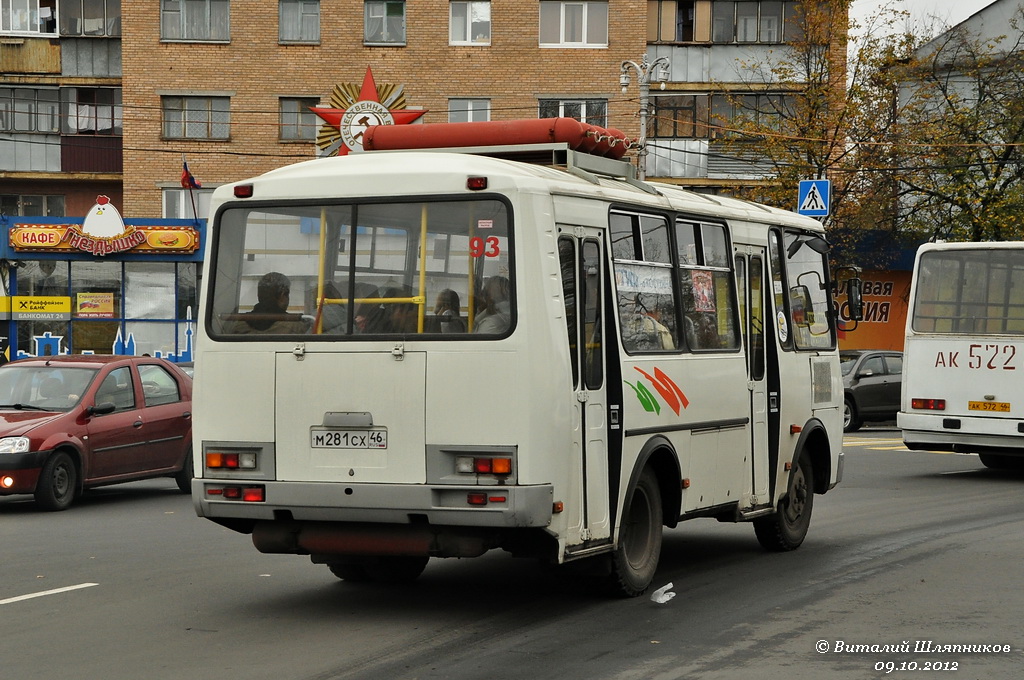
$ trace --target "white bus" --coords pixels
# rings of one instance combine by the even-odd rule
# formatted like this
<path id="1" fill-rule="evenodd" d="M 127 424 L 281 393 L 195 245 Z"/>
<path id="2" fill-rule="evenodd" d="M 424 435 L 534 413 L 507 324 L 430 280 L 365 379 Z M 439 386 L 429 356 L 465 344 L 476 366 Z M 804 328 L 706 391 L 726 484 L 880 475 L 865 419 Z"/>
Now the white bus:
<path id="1" fill-rule="evenodd" d="M 195 507 L 199 515 L 246 534 L 261 552 L 306 555 L 344 580 L 410 580 L 419 576 L 430 557 L 471 557 L 496 549 L 554 564 L 574 563 L 625 595 L 640 595 L 651 583 L 659 559 L 663 528 L 697 516 L 753 523 L 759 542 L 773 550 L 794 550 L 805 538 L 815 495 L 831 490 L 842 478 L 842 388 L 837 357 L 834 300 L 822 228 L 815 220 L 764 206 L 635 180 L 629 163 L 573 151 L 564 143 L 526 145 L 546 166 L 498 157 L 524 150 L 376 151 L 300 163 L 215 190 L 205 259 L 195 365 Z"/>
<path id="2" fill-rule="evenodd" d="M 979 453 L 982 463 L 993 468 L 1024 468 L 1024 242 L 994 242 L 990 243 L 943 243 L 922 245 L 917 253 L 911 290 L 905 340 L 901 406 L 897 424 L 902 429 L 904 443 L 909 449 Z"/>

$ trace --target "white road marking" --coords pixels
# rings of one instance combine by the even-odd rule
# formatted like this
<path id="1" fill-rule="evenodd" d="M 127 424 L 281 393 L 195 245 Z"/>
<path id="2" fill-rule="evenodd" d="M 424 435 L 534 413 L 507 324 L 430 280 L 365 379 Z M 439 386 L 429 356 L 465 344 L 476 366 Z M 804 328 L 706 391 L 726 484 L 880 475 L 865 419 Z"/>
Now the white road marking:
<path id="1" fill-rule="evenodd" d="M 81 584 L 35 593 L 28 594 L 6 599 L 0 600 L 0 605 L 10 604 L 20 601 L 81 589 L 99 585 L 96 583 L 83 583 Z"/>

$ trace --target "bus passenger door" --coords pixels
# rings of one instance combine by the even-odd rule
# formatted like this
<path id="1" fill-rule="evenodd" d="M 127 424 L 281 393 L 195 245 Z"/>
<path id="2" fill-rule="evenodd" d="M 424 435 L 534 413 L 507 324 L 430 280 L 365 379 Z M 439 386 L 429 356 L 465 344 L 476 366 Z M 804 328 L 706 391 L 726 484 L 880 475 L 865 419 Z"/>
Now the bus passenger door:
<path id="1" fill-rule="evenodd" d="M 765 342 L 764 325 L 765 296 L 764 283 L 764 248 L 748 247 L 736 256 L 736 268 L 743 312 L 744 344 L 747 356 L 748 384 L 750 402 L 751 440 L 751 492 L 757 499 L 757 504 L 762 505 L 771 501 L 768 495 L 769 465 L 768 456 L 768 433 Z"/>
<path id="2" fill-rule="evenodd" d="M 572 399 L 575 477 L 582 509 L 578 527 L 580 543 L 610 541 L 608 439 L 604 304 L 603 300 L 606 271 L 602 243 L 596 230 L 562 226 L 558 244 L 565 307 L 568 347 L 572 364 Z"/>

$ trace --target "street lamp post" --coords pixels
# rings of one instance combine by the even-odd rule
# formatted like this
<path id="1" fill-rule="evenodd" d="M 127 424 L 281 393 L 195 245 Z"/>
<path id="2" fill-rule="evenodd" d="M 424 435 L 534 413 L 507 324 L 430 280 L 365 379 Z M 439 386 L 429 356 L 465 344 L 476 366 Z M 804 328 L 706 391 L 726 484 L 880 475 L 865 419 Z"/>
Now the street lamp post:
<path id="1" fill-rule="evenodd" d="M 647 149 L 646 142 L 650 84 L 652 76 L 660 83 L 663 90 L 669 74 L 669 60 L 665 57 L 659 57 L 653 63 L 649 63 L 646 53 L 639 64 L 631 60 L 624 60 L 621 65 L 620 76 L 620 87 L 625 94 L 631 82 L 631 70 L 635 71 L 639 88 L 640 100 L 639 116 L 640 120 L 640 135 L 637 142 L 638 150 L 638 176 L 642 181 L 646 176 L 646 161 Z"/>

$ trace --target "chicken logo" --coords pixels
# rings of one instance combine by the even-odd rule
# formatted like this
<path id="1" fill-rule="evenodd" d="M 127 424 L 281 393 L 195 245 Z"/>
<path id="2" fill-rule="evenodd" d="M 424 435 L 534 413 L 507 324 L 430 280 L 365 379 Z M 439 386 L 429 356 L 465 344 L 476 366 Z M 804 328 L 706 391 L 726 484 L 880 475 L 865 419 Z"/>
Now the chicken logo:
<path id="1" fill-rule="evenodd" d="M 145 235 L 130 226 L 125 225 L 119 212 L 110 202 L 109 196 L 101 195 L 96 198 L 96 203 L 85 217 L 81 226 L 72 226 L 65 235 L 65 240 L 73 247 L 100 256 L 125 251 L 145 242 Z"/>

